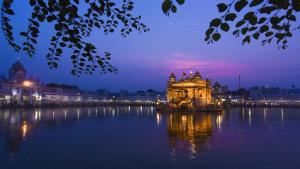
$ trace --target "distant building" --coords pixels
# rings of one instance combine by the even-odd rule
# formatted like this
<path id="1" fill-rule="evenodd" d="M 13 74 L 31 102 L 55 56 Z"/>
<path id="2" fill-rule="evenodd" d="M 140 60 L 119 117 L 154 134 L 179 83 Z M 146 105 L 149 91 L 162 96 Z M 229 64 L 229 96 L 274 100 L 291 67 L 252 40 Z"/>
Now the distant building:
<path id="1" fill-rule="evenodd" d="M 278 87 L 254 87 L 249 89 L 250 97 L 250 99 L 255 100 L 273 100 L 277 99 L 284 100 L 299 100 L 300 98 L 300 89 L 293 88 L 289 89 L 282 89 Z"/>
<path id="2" fill-rule="evenodd" d="M 122 90 L 118 93 L 113 93 L 111 94 L 115 97 L 116 101 L 123 102 L 128 102 L 147 103 L 151 103 L 153 104 L 157 102 L 157 101 L 162 102 L 166 102 L 165 93 L 166 92 L 161 92 L 150 89 L 146 91 L 144 91 L 130 92 L 126 90 Z"/>
<path id="3" fill-rule="evenodd" d="M 39 102 L 43 99 L 40 97 L 42 97 L 39 93 L 39 80 L 32 77 L 27 78 L 27 72 L 22 63 L 21 64 L 19 60 L 13 64 L 9 70 L 9 74 L 8 79 L 4 76 L 1 76 L 0 84 L 0 88 L 2 97 L 1 101 L 3 102 L 4 101 L 8 103 L 15 103 L 13 102 L 22 103 L 35 102 Z M 5 99 L 2 98 L 4 97 Z"/>
<path id="4" fill-rule="evenodd" d="M 35 104 L 40 104 L 43 102 L 51 102 L 72 101 L 81 101 L 82 97 L 77 86 L 67 85 L 63 84 L 61 85 L 53 83 L 46 85 L 41 84 L 38 78 L 30 77 L 27 76 L 27 72 L 25 68 L 19 60 L 13 64 L 9 70 L 9 74 L 8 79 L 4 76 L 0 76 L 0 102 L 9 103 L 28 104 L 26 103 Z"/>
<path id="5" fill-rule="evenodd" d="M 21 64 L 19 60 L 17 62 L 13 64 L 9 70 L 9 80 L 10 82 L 15 84 L 19 84 L 23 83 L 26 79 L 27 75 L 26 73 L 26 69 L 24 67 L 22 63 Z"/>
<path id="6" fill-rule="evenodd" d="M 62 102 L 79 101 L 83 101 L 82 96 L 79 90 L 77 89 L 69 89 L 58 87 L 49 87 L 43 86 L 40 91 L 42 94 L 44 103 L 45 102 L 49 102 L 47 103 L 56 102 Z"/>
<path id="7" fill-rule="evenodd" d="M 210 83 L 210 80 L 206 79 L 202 79 L 200 73 L 197 71 L 193 76 L 192 71 L 188 77 L 183 76 L 181 79 L 177 80 L 176 79 L 175 75 L 172 73 L 169 78 L 167 90 L 167 100 L 171 107 L 181 107 L 196 108 L 205 107 L 211 104 L 212 100 L 212 95 Z"/>
<path id="8" fill-rule="evenodd" d="M 149 103 L 154 104 L 158 100 L 163 101 L 165 100 L 165 96 L 164 92 L 158 92 L 154 90 L 150 89 L 146 91 L 133 92 L 129 92 L 126 90 L 122 90 L 118 93 L 112 93 L 105 89 L 101 89 L 96 91 L 92 91 L 80 90 L 78 86 L 64 84 L 50 83 L 45 85 L 37 78 L 27 76 L 27 71 L 22 63 L 19 60 L 13 64 L 9 70 L 7 79 L 5 76 L 0 76 L 0 106 L 2 103 L 7 104 L 17 104 L 21 105 L 30 104 L 55 103 L 72 102 L 93 101 L 105 102 L 103 103 L 112 102 L 125 103 L 129 102 L 142 103 Z"/>

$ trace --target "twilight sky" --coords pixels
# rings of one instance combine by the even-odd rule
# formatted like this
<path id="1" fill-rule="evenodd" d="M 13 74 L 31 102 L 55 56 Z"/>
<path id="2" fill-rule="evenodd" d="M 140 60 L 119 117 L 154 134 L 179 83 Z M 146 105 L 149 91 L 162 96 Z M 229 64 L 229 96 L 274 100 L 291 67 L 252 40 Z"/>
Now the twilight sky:
<path id="1" fill-rule="evenodd" d="M 214 82 L 215 80 L 227 85 L 231 88 L 236 89 L 238 85 L 238 74 L 242 75 L 242 86 L 247 87 L 257 85 L 262 85 L 277 86 L 289 88 L 293 85 L 300 88 L 300 59 L 299 46 L 300 37 L 297 33 L 289 42 L 289 48 L 286 50 L 278 50 L 275 45 L 271 45 L 262 47 L 259 42 L 255 42 L 250 45 L 242 46 L 241 39 L 236 39 L 229 34 L 223 34 L 223 38 L 219 42 L 208 45 L 204 42 L 204 34 L 208 25 L 210 20 L 218 16 L 216 4 L 222 1 L 218 0 L 187 0 L 185 6 L 180 6 L 177 13 L 167 17 L 161 12 L 161 4 L 162 0 L 136 0 L 135 5 L 134 14 L 141 14 L 145 24 L 151 28 L 150 32 L 144 33 L 134 33 L 126 38 L 122 38 L 120 34 L 116 33 L 107 35 L 100 31 L 95 31 L 90 40 L 95 43 L 101 53 L 107 50 L 112 53 L 112 63 L 119 68 L 118 74 L 113 74 L 101 75 L 96 73 L 91 76 L 82 75 L 80 78 L 75 77 L 70 74 L 71 62 L 69 59 L 68 51 L 66 51 L 58 69 L 52 70 L 47 67 L 47 63 L 45 59 L 49 45 L 49 41 L 53 31 L 51 26 L 46 24 L 42 26 L 41 33 L 37 47 L 37 51 L 34 58 L 30 58 L 23 53 L 15 53 L 8 45 L 1 32 L 0 39 L 1 43 L 0 54 L 0 73 L 7 76 L 9 67 L 20 57 L 29 74 L 40 78 L 44 83 L 51 82 L 64 83 L 78 85 L 84 89 L 108 89 L 114 91 L 125 89 L 132 91 L 152 88 L 158 90 L 165 90 L 167 78 L 170 72 L 175 72 L 178 77 L 182 71 L 199 70 L 203 78 L 207 76 Z M 23 31 L 27 24 L 26 20 L 30 13 L 27 1 L 14 1 L 14 7 L 16 14 L 13 19 L 13 23 L 17 32 Z M 20 38 L 16 37 L 18 42 L 22 42 Z M 225 2 L 229 0 L 222 0 Z"/>

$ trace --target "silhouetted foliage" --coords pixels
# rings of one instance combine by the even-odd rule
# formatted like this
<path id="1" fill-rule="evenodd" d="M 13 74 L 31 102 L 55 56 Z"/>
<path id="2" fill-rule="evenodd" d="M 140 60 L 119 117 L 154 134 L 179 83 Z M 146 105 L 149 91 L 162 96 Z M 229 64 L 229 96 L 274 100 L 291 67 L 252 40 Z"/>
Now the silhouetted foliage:
<path id="1" fill-rule="evenodd" d="M 230 3 L 221 3 L 217 5 L 218 10 L 221 16 L 212 20 L 206 33 L 205 41 L 208 43 L 212 43 L 219 40 L 221 37 L 221 32 L 228 32 L 232 28 L 233 32 L 232 32 L 235 37 L 242 37 L 242 44 L 249 44 L 253 40 L 261 40 L 262 45 L 271 44 L 274 40 L 279 48 L 285 49 L 287 48 L 288 38 L 293 37 L 293 31 L 299 30 L 299 23 L 296 22 L 297 18 L 296 14 L 299 14 L 300 8 L 300 0 L 234 0 Z"/>
<path id="2" fill-rule="evenodd" d="M 287 49 L 288 38 L 293 37 L 293 31 L 298 31 L 300 27 L 300 23 L 296 22 L 300 9 L 300 0 L 231 0 L 230 3 L 223 3 L 217 4 L 217 9 L 222 16 L 212 19 L 205 34 L 205 41 L 209 44 L 220 40 L 222 36 L 221 32 L 229 32 L 232 28 L 234 37 L 242 37 L 242 44 L 249 44 L 253 40 L 261 40 L 263 46 L 264 45 L 269 44 L 275 41 L 278 47 L 282 49 Z M 162 7 L 163 11 L 167 16 L 171 12 L 176 13 L 177 10 L 175 0 L 164 0 Z M 184 0 L 176 0 L 177 3 L 181 5 L 184 3 Z"/>
<path id="3" fill-rule="evenodd" d="M 31 18 L 28 19 L 28 26 L 26 31 L 19 33 L 26 38 L 20 46 L 15 41 L 13 31 L 13 27 L 10 23 L 10 18 L 15 14 L 11 6 L 14 0 L 3 0 L 1 11 L 1 25 L 6 39 L 11 47 L 18 52 L 22 50 L 32 57 L 35 53 L 35 46 L 40 33 L 40 24 L 45 22 L 53 24 L 55 32 L 51 39 L 49 52 L 46 56 L 50 68 L 57 68 L 59 60 L 61 59 L 64 49 L 68 48 L 72 50 L 71 60 L 73 64 L 72 75 L 79 75 L 83 73 L 92 74 L 98 67 L 101 73 L 114 72 L 118 70 L 110 64 L 110 53 L 105 51 L 104 55 L 99 55 L 97 49 L 94 44 L 85 41 L 91 34 L 94 29 L 103 30 L 105 34 L 113 33 L 121 25 L 120 32 L 124 38 L 134 30 L 141 32 L 146 32 L 150 30 L 142 23 L 140 15 L 136 17 L 131 14 L 134 4 L 133 0 L 123 0 L 119 7 L 116 5 L 115 0 L 27 0 L 32 8 Z M 212 19 L 205 34 L 205 41 L 209 44 L 220 40 L 223 32 L 229 32 L 232 28 L 232 32 L 235 37 L 242 37 L 242 44 L 250 43 L 253 40 L 261 40 L 262 45 L 268 44 L 275 41 L 280 49 L 287 49 L 288 38 L 293 37 L 293 31 L 299 30 L 300 26 L 297 22 L 297 15 L 300 10 L 300 0 L 231 0 L 231 3 L 223 3 L 217 4 L 217 9 L 222 16 Z M 178 5 L 183 5 L 186 0 L 163 0 L 162 5 L 162 11 L 167 15 L 177 12 Z M 77 10 L 79 5 L 86 6 L 85 11 L 82 13 Z"/>
<path id="4" fill-rule="evenodd" d="M 120 27 L 120 33 L 124 38 L 134 30 L 141 32 L 146 32 L 150 30 L 141 21 L 141 16 L 134 17 L 131 13 L 134 6 L 134 2 L 130 0 L 123 0 L 119 7 L 113 0 L 28 0 L 28 2 L 32 8 L 31 16 L 28 20 L 28 25 L 27 30 L 20 33 L 25 39 L 21 46 L 17 45 L 14 39 L 13 31 L 13 27 L 10 23 L 10 18 L 15 14 L 11 6 L 14 1 L 12 0 L 4 0 L 1 9 L 1 25 L 6 39 L 11 47 L 15 49 L 18 53 L 21 49 L 28 54 L 28 56 L 33 57 L 36 51 L 35 46 L 40 33 L 40 25 L 45 22 L 53 25 L 55 32 L 51 39 L 49 51 L 46 57 L 50 68 L 57 68 L 59 60 L 61 59 L 64 49 L 68 48 L 72 50 L 72 54 L 70 57 L 73 64 L 72 74 L 78 76 L 83 73 L 91 74 L 97 70 L 98 68 L 101 73 L 116 72 L 116 68 L 110 64 L 110 52 L 105 52 L 103 56 L 99 54 L 94 44 L 85 41 L 86 38 L 89 37 L 94 29 L 103 30 L 105 34 L 113 33 Z M 79 12 L 78 5 L 86 6 L 84 13 Z M 83 11 L 81 7 L 79 11 Z"/>
<path id="5" fill-rule="evenodd" d="M 1 23 L 2 29 L 4 33 L 6 39 L 11 47 L 13 47 L 16 52 L 20 51 L 20 46 L 17 45 L 14 41 L 13 33 L 12 31 L 13 27 L 11 26 L 9 16 L 14 15 L 14 13 L 11 7 L 12 0 L 4 0 L 1 9 Z"/>
<path id="6" fill-rule="evenodd" d="M 162 7 L 163 12 L 167 15 L 171 14 L 170 13 L 170 12 L 175 13 L 177 12 L 177 6 L 176 6 L 177 4 L 181 5 L 185 3 L 185 0 L 163 0 Z"/>

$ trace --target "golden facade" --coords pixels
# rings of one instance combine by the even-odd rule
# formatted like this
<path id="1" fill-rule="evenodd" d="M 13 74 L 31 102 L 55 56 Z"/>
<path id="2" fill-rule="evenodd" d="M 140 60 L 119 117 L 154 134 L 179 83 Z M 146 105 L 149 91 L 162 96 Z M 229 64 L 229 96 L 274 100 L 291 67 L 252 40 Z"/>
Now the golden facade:
<path id="1" fill-rule="evenodd" d="M 200 73 L 198 71 L 194 74 L 193 75 L 192 71 L 188 77 L 183 76 L 181 79 L 177 80 L 176 79 L 175 75 L 172 73 L 169 78 L 167 92 L 167 100 L 170 106 L 174 108 L 204 108 L 211 104 L 212 100 L 211 88 L 210 84 L 210 80 L 206 79 L 202 79 Z"/>

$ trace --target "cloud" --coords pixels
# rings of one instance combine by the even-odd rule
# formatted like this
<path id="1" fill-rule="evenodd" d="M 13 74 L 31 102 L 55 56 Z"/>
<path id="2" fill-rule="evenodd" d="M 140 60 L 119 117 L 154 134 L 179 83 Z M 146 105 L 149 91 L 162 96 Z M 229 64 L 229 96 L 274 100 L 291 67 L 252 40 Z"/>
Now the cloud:
<path id="1" fill-rule="evenodd" d="M 198 70 L 203 75 L 207 75 L 215 77 L 219 77 L 224 76 L 228 77 L 235 76 L 238 74 L 247 72 L 249 70 L 249 66 L 244 64 L 235 63 L 227 61 L 217 60 L 202 60 L 195 56 L 196 55 L 182 53 L 180 52 L 173 52 L 167 60 L 164 60 L 160 66 L 163 70 L 163 74 L 173 72 L 178 73 L 184 71 L 196 71 Z"/>

